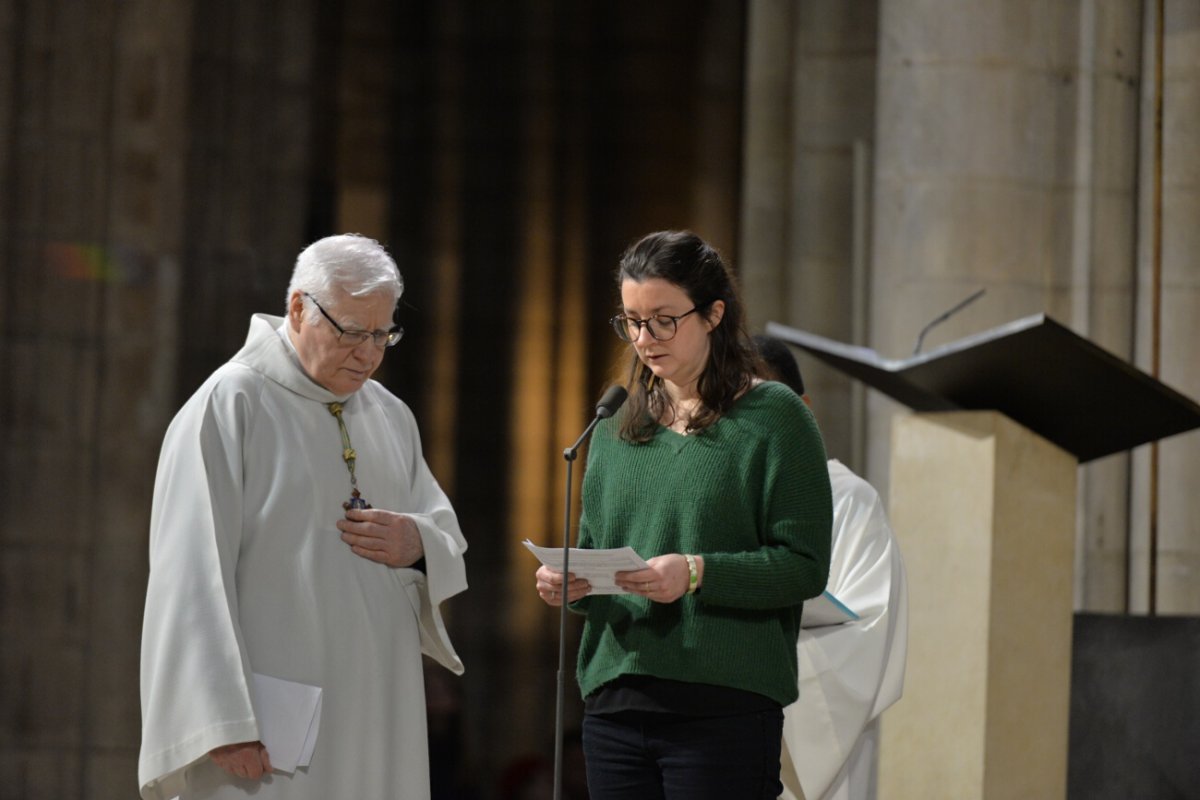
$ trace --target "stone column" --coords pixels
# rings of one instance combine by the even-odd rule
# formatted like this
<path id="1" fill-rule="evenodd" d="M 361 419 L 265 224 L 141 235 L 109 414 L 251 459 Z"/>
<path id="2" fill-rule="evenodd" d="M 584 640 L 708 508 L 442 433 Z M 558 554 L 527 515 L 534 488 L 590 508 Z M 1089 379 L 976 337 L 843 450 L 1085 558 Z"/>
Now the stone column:
<path id="1" fill-rule="evenodd" d="M 1200 358 L 1196 357 L 1200 333 L 1200 195 L 1200 6 L 1189 0 L 1165 0 L 1163 34 L 1161 205 L 1161 335 L 1160 379 L 1192 398 L 1200 398 Z M 1157 451 L 1158 473 L 1156 494 L 1158 537 L 1156 610 L 1160 613 L 1200 613 L 1200 496 L 1195 490 L 1195 477 L 1200 471 L 1200 430 L 1161 441 Z M 1142 97 L 1143 102 L 1139 216 L 1137 364 L 1151 371 L 1154 214 L 1154 60 L 1157 3 L 1145 3 Z M 1131 609 L 1144 612 L 1149 606 L 1149 565 L 1147 554 L 1151 516 L 1150 462 L 1155 453 L 1147 446 L 1135 454 Z"/>
<path id="2" fill-rule="evenodd" d="M 1091 2 L 1045 3 L 1029 0 L 971 5 L 942 0 L 900 0 L 882 5 L 872 275 L 871 345 L 885 356 L 906 356 L 923 325 L 979 288 L 988 290 L 983 298 L 928 335 L 924 350 L 1020 317 L 1045 312 L 1123 358 L 1131 358 L 1134 297 L 1132 267 L 1138 232 L 1135 222 L 1140 26 L 1137 12 L 1126 5 Z M 1081 475 L 1076 606 L 1117 611 L 1124 606 L 1124 542 L 1127 525 L 1128 456 L 1118 455 L 1084 468 Z M 869 477 L 885 489 L 889 425 L 897 407 L 875 397 L 870 402 Z"/>
<path id="3" fill-rule="evenodd" d="M 855 262 L 866 258 L 867 239 L 855 236 L 856 226 L 866 222 L 855 208 L 866 209 L 866 162 L 854 153 L 866 153 L 874 130 L 877 14 L 875 3 L 782 2 L 755 0 L 750 3 L 746 87 L 742 226 L 739 257 L 752 329 L 758 332 L 768 320 L 780 322 L 843 341 L 864 343 L 867 280 L 855 273 Z M 856 467 L 860 452 L 855 423 L 861 416 L 856 392 L 844 376 L 802 356 L 801 367 L 830 453 Z"/>

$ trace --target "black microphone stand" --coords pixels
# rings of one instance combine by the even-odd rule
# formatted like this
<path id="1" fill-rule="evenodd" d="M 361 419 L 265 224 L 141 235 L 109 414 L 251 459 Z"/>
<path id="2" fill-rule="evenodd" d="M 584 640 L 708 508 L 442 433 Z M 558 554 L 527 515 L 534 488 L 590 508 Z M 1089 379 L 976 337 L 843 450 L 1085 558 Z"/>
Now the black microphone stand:
<path id="1" fill-rule="evenodd" d="M 565 674 L 567 619 L 567 586 L 569 571 L 570 531 L 571 523 L 572 468 L 579 448 L 603 417 L 598 413 L 572 446 L 565 449 L 562 454 L 566 462 L 566 482 L 564 510 L 563 565 L 563 580 L 560 613 L 560 641 L 557 680 L 554 771 L 554 800 L 562 800 L 562 774 L 564 723 Z"/>

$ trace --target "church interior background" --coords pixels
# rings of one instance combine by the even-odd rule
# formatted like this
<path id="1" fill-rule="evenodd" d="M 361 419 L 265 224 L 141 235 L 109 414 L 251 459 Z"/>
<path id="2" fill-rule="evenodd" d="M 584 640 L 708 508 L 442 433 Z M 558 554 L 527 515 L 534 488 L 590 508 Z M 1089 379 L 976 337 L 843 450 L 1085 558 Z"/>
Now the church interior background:
<path id="1" fill-rule="evenodd" d="M 431 693 L 431 726 L 449 741 L 453 768 L 486 800 L 528 758 L 551 755 L 559 620 L 533 592 L 533 562 L 520 541 L 562 544 L 563 452 L 587 422 L 620 348 L 605 322 L 615 309 L 614 262 L 625 245 L 653 229 L 692 228 L 720 248 L 739 272 L 755 333 L 772 320 L 901 358 L 925 323 L 981 287 L 987 295 L 931 334 L 925 349 L 1042 311 L 1191 398 L 1200 398 L 1200 7 L 1196 0 L 986 0 L 691 0 L 480 3 L 469 0 L 210 0 L 202 2 L 0 0 L 0 785 L 6 798 L 135 797 L 140 718 L 137 680 L 151 490 L 162 432 L 184 399 L 240 345 L 251 312 L 280 312 L 294 256 L 308 241 L 352 230 L 381 239 L 396 258 L 407 284 L 401 315 L 407 334 L 378 377 L 415 409 L 431 468 L 453 501 L 468 541 L 468 592 L 449 603 L 450 629 L 468 672 Z M 1191 432 L 1080 467 L 1074 596 L 1077 613 L 1190 617 L 1200 614 L 1200 433 Z M 802 357 L 828 450 L 887 493 L 890 424 L 907 410 Z"/>

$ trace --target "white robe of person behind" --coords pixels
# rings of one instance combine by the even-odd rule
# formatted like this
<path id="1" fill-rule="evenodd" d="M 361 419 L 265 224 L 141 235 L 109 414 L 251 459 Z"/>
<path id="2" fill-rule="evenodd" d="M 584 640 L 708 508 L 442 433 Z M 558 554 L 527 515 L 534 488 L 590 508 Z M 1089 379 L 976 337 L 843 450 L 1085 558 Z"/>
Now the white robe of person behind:
<path id="1" fill-rule="evenodd" d="M 205 382 L 179 412 L 166 433 L 156 479 L 150 531 L 150 571 L 142 641 L 141 676 L 143 731 L 138 782 L 142 798 L 357 798 L 429 798 L 428 752 L 421 652 L 457 673 L 464 671 L 442 621 L 439 604 L 466 588 L 464 554 L 467 546 L 450 503 L 425 464 L 415 419 L 406 405 L 373 380 L 347 398 L 337 398 L 306 376 L 282 328 L 282 317 L 254 315 L 245 346 Z M 309 766 L 252 781 L 233 778 L 206 755 L 218 746 L 261 739 L 253 689 L 254 673 L 320 687 L 323 692 L 319 732 Z M 375 507 L 406 514 L 416 522 L 423 546 L 425 571 L 391 568 L 355 555 L 335 527 L 351 491 L 339 428 L 326 403 L 344 400 L 344 419 L 357 455 L 356 474 L 363 497 Z"/>
<path id="2" fill-rule="evenodd" d="M 783 800 L 870 800 L 875 797 L 879 715 L 902 696 L 907 644 L 907 596 L 904 564 L 889 526 L 883 503 L 874 488 L 835 459 L 828 462 L 833 496 L 834 514 L 831 568 L 827 590 L 860 616 L 857 621 L 802 630 L 798 641 L 799 699 L 785 709 L 782 761 Z"/>

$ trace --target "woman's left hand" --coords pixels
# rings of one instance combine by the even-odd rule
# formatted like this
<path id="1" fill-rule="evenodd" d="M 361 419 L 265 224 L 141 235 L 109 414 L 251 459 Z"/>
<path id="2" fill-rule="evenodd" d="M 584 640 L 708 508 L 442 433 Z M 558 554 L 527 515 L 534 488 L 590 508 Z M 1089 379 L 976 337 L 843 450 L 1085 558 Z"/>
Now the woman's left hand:
<path id="1" fill-rule="evenodd" d="M 668 554 L 647 559 L 648 568 L 640 570 L 615 573 L 615 581 L 618 586 L 631 593 L 643 596 L 655 602 L 664 603 L 672 603 L 684 595 L 689 587 L 690 577 L 688 562 L 683 554 Z"/>

